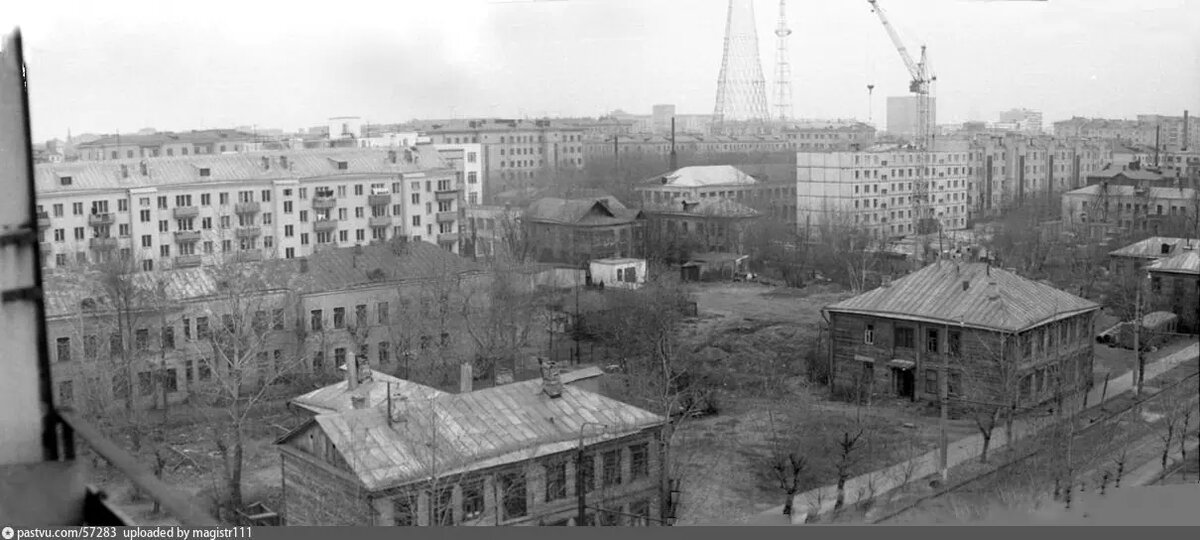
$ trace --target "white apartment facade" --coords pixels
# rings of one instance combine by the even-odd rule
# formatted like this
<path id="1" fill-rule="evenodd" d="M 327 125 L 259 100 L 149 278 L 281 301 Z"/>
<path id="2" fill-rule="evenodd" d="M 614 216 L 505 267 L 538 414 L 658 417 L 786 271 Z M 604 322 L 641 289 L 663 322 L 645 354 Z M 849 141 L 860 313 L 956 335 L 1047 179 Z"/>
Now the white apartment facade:
<path id="1" fill-rule="evenodd" d="M 233 258 L 245 260 L 304 257 L 318 250 L 380 242 L 400 237 L 429 242 L 456 252 L 461 189 L 456 172 L 430 144 L 405 148 L 283 151 L 270 153 L 46 164 L 36 166 L 40 240 L 45 266 L 50 269 L 105 260 L 116 254 L 135 259 L 144 270 L 199 266 Z"/>
<path id="2" fill-rule="evenodd" d="M 865 231 L 877 238 L 897 237 L 914 234 L 913 184 L 918 179 L 919 153 L 898 147 L 856 152 L 797 152 L 797 222 L 801 227 L 845 226 Z M 943 230 L 959 230 L 967 227 L 968 181 L 971 176 L 970 156 L 967 150 L 957 151 L 938 151 L 930 153 L 931 159 L 927 174 L 929 202 L 927 206 L 928 217 L 937 220 Z"/>

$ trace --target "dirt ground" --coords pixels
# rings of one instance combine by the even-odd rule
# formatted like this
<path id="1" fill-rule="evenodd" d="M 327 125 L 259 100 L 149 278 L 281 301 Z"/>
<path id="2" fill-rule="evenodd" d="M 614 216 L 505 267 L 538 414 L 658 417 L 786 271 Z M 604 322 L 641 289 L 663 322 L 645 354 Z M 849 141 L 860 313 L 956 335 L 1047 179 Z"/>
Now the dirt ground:
<path id="1" fill-rule="evenodd" d="M 891 400 L 865 407 L 829 400 L 826 387 L 808 382 L 802 367 L 804 348 L 817 333 L 821 320 L 820 308 L 850 296 L 847 292 L 826 284 L 799 289 L 779 288 L 750 283 L 695 284 L 691 292 L 698 303 L 700 317 L 688 334 L 698 352 L 713 365 L 728 364 L 740 377 L 730 376 L 720 396 L 721 408 L 718 415 L 683 422 L 675 437 L 676 458 L 683 490 L 679 521 L 683 525 L 730 523 L 783 504 L 786 497 L 771 467 L 776 457 L 793 453 L 806 458 L 806 468 L 800 479 L 800 492 L 836 482 L 839 438 L 864 426 L 865 434 L 847 462 L 852 476 L 934 449 L 940 433 L 933 410 L 904 400 Z M 975 432 L 968 420 L 951 421 L 950 436 L 955 439 Z"/>

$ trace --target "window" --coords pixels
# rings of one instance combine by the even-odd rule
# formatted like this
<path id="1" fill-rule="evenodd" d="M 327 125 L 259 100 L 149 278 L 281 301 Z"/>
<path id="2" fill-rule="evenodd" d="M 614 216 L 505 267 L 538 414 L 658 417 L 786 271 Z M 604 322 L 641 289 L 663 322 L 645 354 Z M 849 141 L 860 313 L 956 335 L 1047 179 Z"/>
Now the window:
<path id="1" fill-rule="evenodd" d="M 378 302 L 377 305 L 377 319 L 379 324 L 388 324 L 389 320 L 389 311 L 388 313 L 389 306 L 388 302 Z"/>
<path id="2" fill-rule="evenodd" d="M 171 350 L 175 349 L 174 328 L 173 326 L 164 326 L 161 331 L 162 349 L 165 350 Z"/>
<path id="3" fill-rule="evenodd" d="M 148 396 L 152 394 L 154 389 L 153 378 L 153 373 L 148 371 L 138 373 L 138 394 L 141 396 Z"/>
<path id="4" fill-rule="evenodd" d="M 322 310 L 312 310 L 310 314 L 310 327 L 312 331 L 322 331 Z"/>
<path id="5" fill-rule="evenodd" d="M 453 486 L 441 486 L 435 491 L 429 492 L 430 512 L 430 525 L 437 526 L 449 526 L 454 524 L 453 507 Z"/>
<path id="6" fill-rule="evenodd" d="M 83 202 L 75 202 L 72 206 L 74 215 L 84 215 L 83 206 Z"/>
<path id="7" fill-rule="evenodd" d="M 602 486 L 609 486 L 620 485 L 622 480 L 621 469 L 621 452 L 619 449 L 606 452 L 603 455 L 603 467 Z"/>
<path id="8" fill-rule="evenodd" d="M 928 329 L 927 332 L 926 351 L 935 353 L 939 352 L 939 331 L 936 329 Z"/>
<path id="9" fill-rule="evenodd" d="M 345 308 L 337 307 L 339 308 L 334 308 L 333 315 L 333 327 L 336 329 L 340 329 L 345 327 Z"/>
<path id="10" fill-rule="evenodd" d="M 135 349 L 138 351 L 145 351 L 149 349 L 149 330 L 144 328 L 135 330 Z"/>
<path id="11" fill-rule="evenodd" d="M 914 348 L 914 328 L 896 327 L 894 333 L 895 346 L 902 348 Z"/>
<path id="12" fill-rule="evenodd" d="M 961 355 L 961 332 L 957 331 L 951 331 L 948 335 L 948 340 L 949 354 L 954 355 Z"/>
<path id="13" fill-rule="evenodd" d="M 211 194 L 204 193 L 200 195 L 201 206 L 211 206 Z"/>
<path id="14" fill-rule="evenodd" d="M 324 371 L 324 351 L 316 351 L 313 356 L 313 371 L 319 373 Z"/>
<path id="15" fill-rule="evenodd" d="M 874 334 L 875 330 L 873 324 L 867 324 L 864 331 L 864 343 L 869 345 L 873 344 L 874 340 Z"/>
<path id="16" fill-rule="evenodd" d="M 420 227 L 421 225 L 421 216 L 419 215 L 416 215 L 412 216 L 412 226 L 415 227 Z"/>
<path id="17" fill-rule="evenodd" d="M 417 501 L 415 496 L 411 494 L 401 494 L 393 499 L 393 524 L 396 526 L 413 526 L 417 525 Z"/>
<path id="18" fill-rule="evenodd" d="M 565 498 L 567 494 L 567 484 L 566 461 L 556 461 L 545 465 L 545 502 L 550 502 Z"/>
<path id="19" fill-rule="evenodd" d="M 377 347 L 378 355 L 378 360 L 379 364 L 383 365 L 390 361 L 389 356 L 389 346 L 388 342 L 379 342 Z"/>
<path id="20" fill-rule="evenodd" d="M 58 397 L 60 403 L 69 404 L 73 401 L 73 381 L 60 381 L 58 387 L 59 388 Z"/>
<path id="21" fill-rule="evenodd" d="M 938 385 L 938 375 L 936 370 L 928 369 L 925 372 L 925 392 L 928 394 L 939 394 Z"/>
<path id="22" fill-rule="evenodd" d="M 595 490 L 595 462 L 593 455 L 585 455 L 580 457 L 577 465 L 581 470 L 581 482 L 585 493 Z"/>
<path id="23" fill-rule="evenodd" d="M 71 360 L 70 337 L 63 337 L 61 338 L 57 338 L 56 343 L 56 347 L 57 357 L 59 362 L 68 362 Z"/>
<path id="24" fill-rule="evenodd" d="M 948 383 L 948 394 L 954 396 L 961 395 L 962 373 L 960 372 L 950 372 L 948 375 L 947 385 Z"/>
<path id="25" fill-rule="evenodd" d="M 346 363 L 346 349 L 342 347 L 334 349 L 334 366 L 340 366 Z"/>
<path id="26" fill-rule="evenodd" d="M 631 479 L 635 480 L 649 476 L 649 447 L 647 443 L 642 443 L 630 446 L 631 462 Z"/>
<path id="27" fill-rule="evenodd" d="M 196 317 L 196 338 L 202 340 L 209 339 L 210 335 L 210 330 L 208 324 L 208 317 Z"/>
<path id="28" fill-rule="evenodd" d="M 355 309 L 356 320 L 355 325 L 360 328 L 368 325 L 367 307 L 364 303 L 363 305 L 357 305 Z"/>
<path id="29" fill-rule="evenodd" d="M 461 485 L 461 498 L 462 508 L 461 521 L 475 520 L 482 516 L 484 509 L 484 500 L 483 493 L 484 485 L 482 479 Z"/>
<path id="30" fill-rule="evenodd" d="M 527 511 L 526 504 L 526 480 L 523 471 L 514 471 L 502 474 L 496 476 L 502 496 L 502 502 L 501 506 L 503 511 L 502 519 L 510 519 L 525 516 Z"/>

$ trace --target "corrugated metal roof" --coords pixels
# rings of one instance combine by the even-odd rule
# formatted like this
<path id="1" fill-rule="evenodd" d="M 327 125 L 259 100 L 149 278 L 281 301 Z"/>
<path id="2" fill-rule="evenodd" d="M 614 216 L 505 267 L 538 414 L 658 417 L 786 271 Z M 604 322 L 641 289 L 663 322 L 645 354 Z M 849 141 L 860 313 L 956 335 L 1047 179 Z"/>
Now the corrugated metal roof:
<path id="1" fill-rule="evenodd" d="M 362 174 L 377 174 L 390 175 L 448 168 L 433 146 L 416 146 L 419 159 L 407 164 L 402 157 L 391 163 L 386 148 L 356 149 L 331 149 L 169 157 L 158 157 L 91 162 L 47 163 L 37 165 L 35 171 L 36 187 L 38 194 L 98 190 L 126 189 L 178 185 L 196 185 L 257 180 L 318 178 Z M 288 157 L 288 169 L 281 168 L 279 156 Z M 348 168 L 339 171 L 334 161 L 345 161 Z M 71 177 L 70 185 L 61 185 L 61 177 Z M 271 160 L 269 168 L 263 168 L 263 157 Z M 200 176 L 200 169 L 208 169 L 208 176 Z M 142 174 L 141 165 L 144 161 L 147 175 Z M 128 175 L 123 177 L 122 165 Z"/>
<path id="2" fill-rule="evenodd" d="M 186 132 L 166 132 L 143 135 L 136 134 L 126 135 L 111 135 L 78 144 L 77 148 L 86 149 L 86 148 L 117 145 L 124 146 L 157 146 L 165 144 L 204 144 L 222 141 L 250 141 L 254 139 L 254 135 L 236 130 L 228 129 L 215 129 Z"/>
<path id="3" fill-rule="evenodd" d="M 561 398 L 549 398 L 542 390 L 540 378 L 461 394 L 444 395 L 432 399 L 393 403 L 393 422 L 389 425 L 384 406 L 315 416 L 313 420 L 337 447 L 345 461 L 368 490 L 376 491 L 424 479 L 521 461 L 572 449 L 577 446 L 582 428 L 586 444 L 617 438 L 666 423 L 665 417 L 565 384 Z M 299 433 L 307 424 L 291 433 Z"/>
<path id="4" fill-rule="evenodd" d="M 826 307 L 827 311 L 877 315 L 881 317 L 922 320 L 1011 332 L 1017 332 L 1064 316 L 1100 309 L 1098 304 L 998 268 L 989 268 L 986 263 L 959 263 L 940 260 L 889 284 Z M 963 291 L 963 281 L 969 285 Z"/>
<path id="5" fill-rule="evenodd" d="M 566 199 L 547 197 L 536 200 L 524 211 L 523 218 L 532 221 L 581 225 L 612 225 L 626 223 L 638 217 L 639 211 L 627 208 L 614 198 L 600 199 Z"/>
<path id="6" fill-rule="evenodd" d="M 1183 250 L 1177 254 L 1157 261 L 1149 266 L 1150 271 L 1181 274 L 1200 275 L 1200 254 L 1194 249 Z"/>
<path id="7" fill-rule="evenodd" d="M 646 204 L 642 210 L 651 213 L 660 213 L 684 215 L 700 217 L 749 218 L 759 216 L 760 212 L 734 200 L 723 198 L 702 198 L 697 201 L 680 198 L 676 198 L 669 202 L 651 202 Z M 687 206 L 685 210 L 685 201 Z"/>
<path id="8" fill-rule="evenodd" d="M 667 186 L 684 188 L 735 185 L 753 185 L 759 182 L 754 178 L 733 166 L 727 165 L 712 165 L 710 166 L 694 166 L 684 167 L 663 175 L 647 180 L 648 183 L 652 182 Z"/>
<path id="9" fill-rule="evenodd" d="M 356 395 L 365 397 L 367 405 L 373 407 L 386 404 L 389 384 L 394 403 L 400 398 L 418 400 L 438 397 L 446 394 L 434 388 L 402 379 L 377 371 L 372 371 L 370 380 L 364 381 L 353 391 L 349 390 L 348 381 L 344 380 L 312 391 L 293 399 L 291 403 L 319 414 L 348 411 L 353 409 L 351 397 Z"/>
<path id="10" fill-rule="evenodd" d="M 1195 249 L 1200 246 L 1200 240 L 1169 237 L 1153 236 L 1113 251 L 1109 253 L 1110 256 L 1149 259 L 1158 259 L 1177 253 L 1181 247 Z M 1163 245 L 1169 246 L 1167 253 L 1163 252 Z"/>
<path id="11" fill-rule="evenodd" d="M 1154 187 L 1148 187 L 1143 195 L 1138 196 L 1150 199 L 1177 200 L 1192 200 L 1196 195 L 1196 190 L 1192 188 Z M 1126 185 L 1108 185 L 1108 196 L 1127 197 L 1133 197 L 1140 188 L 1136 186 Z M 1098 183 L 1071 191 L 1065 195 L 1088 196 L 1094 196 L 1098 195 L 1102 186 Z"/>

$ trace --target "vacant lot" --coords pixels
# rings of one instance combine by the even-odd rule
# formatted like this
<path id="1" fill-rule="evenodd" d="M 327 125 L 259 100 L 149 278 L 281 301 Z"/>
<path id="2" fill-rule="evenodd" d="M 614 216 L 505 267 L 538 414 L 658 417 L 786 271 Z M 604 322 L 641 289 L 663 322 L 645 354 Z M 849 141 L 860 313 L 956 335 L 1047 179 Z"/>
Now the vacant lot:
<path id="1" fill-rule="evenodd" d="M 786 496 L 772 467 L 778 459 L 792 453 L 805 458 L 806 464 L 799 483 L 800 492 L 836 482 L 839 462 L 853 476 L 934 449 L 939 433 L 935 417 L 926 406 L 902 400 L 887 400 L 866 408 L 829 400 L 825 386 L 807 382 L 802 358 L 821 327 L 821 307 L 851 296 L 848 292 L 826 285 L 796 289 L 725 283 L 696 285 L 693 290 L 701 315 L 686 334 L 693 351 L 724 381 L 719 415 L 684 422 L 676 435 L 676 475 L 683 481 L 679 524 L 731 523 L 783 504 Z M 839 443 L 847 433 L 852 436 L 862 429 L 862 437 L 844 459 Z M 950 427 L 952 438 L 974 433 L 969 421 L 953 421 Z"/>

